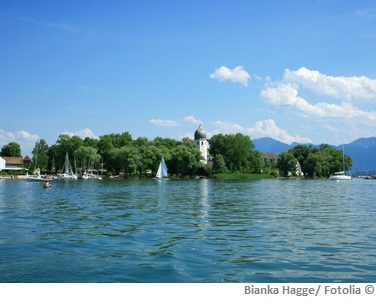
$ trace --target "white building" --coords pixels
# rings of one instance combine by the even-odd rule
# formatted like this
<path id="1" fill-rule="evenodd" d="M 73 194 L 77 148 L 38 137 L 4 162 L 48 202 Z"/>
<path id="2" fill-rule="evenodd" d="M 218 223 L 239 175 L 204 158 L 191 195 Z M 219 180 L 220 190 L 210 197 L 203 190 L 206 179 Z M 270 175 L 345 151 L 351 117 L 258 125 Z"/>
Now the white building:
<path id="1" fill-rule="evenodd" d="M 205 130 L 201 127 L 201 123 L 196 131 L 195 130 L 194 136 L 194 140 L 203 156 L 204 160 L 201 161 L 205 164 L 207 164 L 209 155 L 208 151 L 209 149 L 209 145 L 207 140 L 206 139 L 206 134 Z"/>
<path id="2" fill-rule="evenodd" d="M 0 171 L 1 171 L 6 168 L 6 164 L 5 160 L 1 157 L 0 158 Z"/>

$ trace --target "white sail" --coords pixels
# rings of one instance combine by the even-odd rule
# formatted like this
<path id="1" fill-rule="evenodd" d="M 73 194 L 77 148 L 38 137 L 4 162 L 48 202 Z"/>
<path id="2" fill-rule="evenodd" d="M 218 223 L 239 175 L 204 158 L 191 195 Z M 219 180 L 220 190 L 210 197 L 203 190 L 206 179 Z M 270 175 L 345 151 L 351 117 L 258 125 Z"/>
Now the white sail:
<path id="1" fill-rule="evenodd" d="M 162 159 L 159 166 L 156 176 L 157 179 L 167 178 L 168 174 L 167 171 L 167 166 L 166 166 L 164 158 L 162 156 Z"/>
<path id="2" fill-rule="evenodd" d="M 77 176 L 74 172 L 73 174 L 73 169 L 70 163 L 68 153 L 66 153 L 65 163 L 64 163 L 62 172 L 64 173 L 59 174 L 58 178 L 61 179 L 77 179 Z"/>

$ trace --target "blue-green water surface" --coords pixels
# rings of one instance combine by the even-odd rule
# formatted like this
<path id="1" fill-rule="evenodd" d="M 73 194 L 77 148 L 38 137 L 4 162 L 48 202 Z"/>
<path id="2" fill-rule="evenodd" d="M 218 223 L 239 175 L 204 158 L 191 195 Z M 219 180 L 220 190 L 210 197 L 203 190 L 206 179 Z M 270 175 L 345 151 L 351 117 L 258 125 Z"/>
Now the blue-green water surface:
<path id="1" fill-rule="evenodd" d="M 221 181 L 205 180 L 171 180 L 167 181 L 139 180 L 96 180 L 56 181 L 50 189 L 42 189 L 42 184 L 20 180 L 0 180 L 0 282 L 361 282 L 376 282 L 376 181 L 359 179 L 340 182 L 325 180 L 293 180 L 270 179 L 251 181 Z"/>

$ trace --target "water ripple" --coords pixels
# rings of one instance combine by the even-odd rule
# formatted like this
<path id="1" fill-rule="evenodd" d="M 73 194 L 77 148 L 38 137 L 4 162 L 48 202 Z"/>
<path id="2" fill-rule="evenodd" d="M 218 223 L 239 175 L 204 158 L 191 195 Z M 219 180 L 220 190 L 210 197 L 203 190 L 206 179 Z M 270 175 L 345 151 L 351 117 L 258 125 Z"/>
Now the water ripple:
<path id="1" fill-rule="evenodd" d="M 367 282 L 376 280 L 374 261 L 376 257 L 375 226 L 376 213 L 373 206 L 376 188 L 372 181 L 354 180 L 348 183 L 335 183 L 325 180 L 265 180 L 246 182 L 228 182 L 209 180 L 197 180 L 157 182 L 149 180 L 123 181 L 82 181 L 54 183 L 53 188 L 46 190 L 36 183 L 9 180 L 0 182 L 0 282 L 288 282 Z"/>

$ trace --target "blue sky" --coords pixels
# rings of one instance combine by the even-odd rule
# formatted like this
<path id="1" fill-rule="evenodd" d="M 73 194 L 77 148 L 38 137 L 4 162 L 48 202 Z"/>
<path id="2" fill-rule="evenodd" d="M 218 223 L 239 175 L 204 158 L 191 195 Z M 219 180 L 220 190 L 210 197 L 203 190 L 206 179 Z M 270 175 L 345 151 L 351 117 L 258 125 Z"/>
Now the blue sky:
<path id="1" fill-rule="evenodd" d="M 32 1 L 2 0 L 0 6 L 0 147 L 12 141 L 19 142 L 23 155 L 29 154 L 36 141 L 42 139 L 53 145 L 61 133 L 99 138 L 103 134 L 129 132 L 135 138 L 144 136 L 152 139 L 158 136 L 180 139 L 186 136 L 192 137 L 200 122 L 210 136 L 219 133 L 243 133 L 254 139 L 267 136 L 287 143 L 302 142 L 338 144 L 350 142 L 358 138 L 376 136 L 376 3 L 372 1 L 325 0 L 317 1 L 227 1 L 223 0 L 161 1 Z"/>

